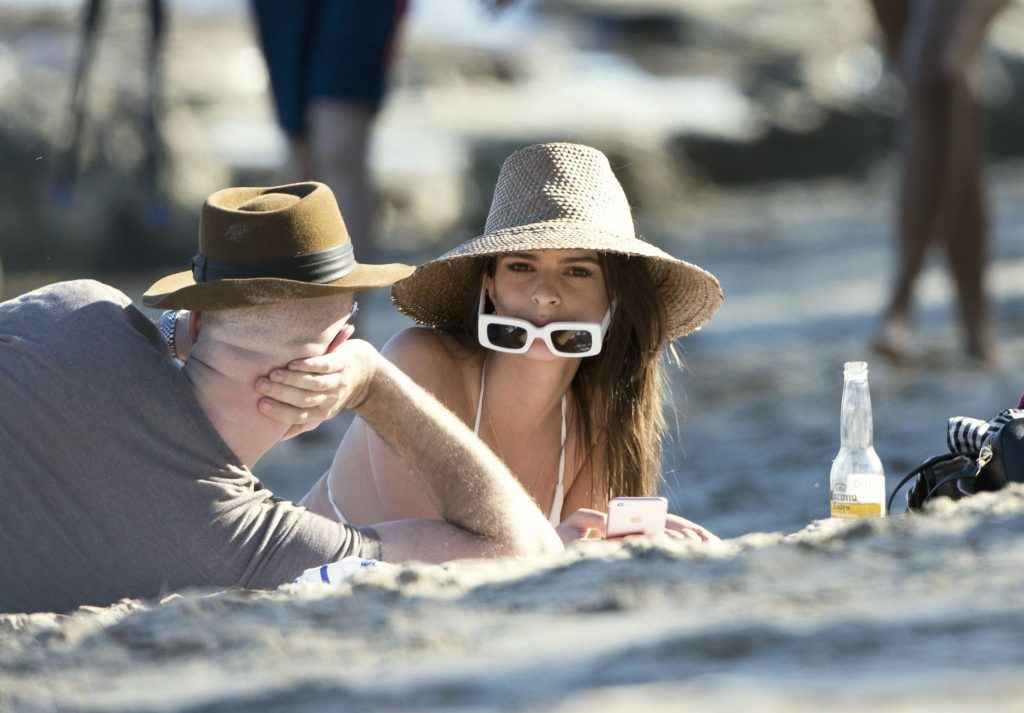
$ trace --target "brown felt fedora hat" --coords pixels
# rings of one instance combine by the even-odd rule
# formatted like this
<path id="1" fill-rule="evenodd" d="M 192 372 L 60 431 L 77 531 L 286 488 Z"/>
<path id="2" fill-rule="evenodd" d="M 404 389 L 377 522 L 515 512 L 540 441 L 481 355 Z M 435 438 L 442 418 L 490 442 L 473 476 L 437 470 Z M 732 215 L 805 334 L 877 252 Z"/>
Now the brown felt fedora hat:
<path id="1" fill-rule="evenodd" d="M 350 238 L 333 193 L 326 184 L 310 181 L 270 187 L 233 187 L 214 192 L 203 205 L 200 221 L 198 253 L 193 258 L 191 270 L 171 274 L 155 282 L 142 297 L 146 306 L 198 310 L 215 310 L 266 304 L 287 300 L 319 297 L 367 288 L 389 286 L 411 274 L 415 268 L 402 264 L 373 265 L 356 262 Z"/>
<path id="2" fill-rule="evenodd" d="M 700 267 L 674 257 L 636 235 L 628 201 L 604 154 L 595 148 L 569 143 L 548 143 L 521 148 L 506 159 L 500 171 L 484 233 L 418 268 L 413 276 L 395 285 L 391 296 L 398 309 L 423 324 L 456 331 L 479 299 L 480 283 L 473 283 L 478 261 L 510 252 L 559 249 L 580 249 L 614 253 L 645 261 L 666 309 L 668 338 L 674 339 L 700 329 L 722 305 L 723 294 L 717 277 Z"/>

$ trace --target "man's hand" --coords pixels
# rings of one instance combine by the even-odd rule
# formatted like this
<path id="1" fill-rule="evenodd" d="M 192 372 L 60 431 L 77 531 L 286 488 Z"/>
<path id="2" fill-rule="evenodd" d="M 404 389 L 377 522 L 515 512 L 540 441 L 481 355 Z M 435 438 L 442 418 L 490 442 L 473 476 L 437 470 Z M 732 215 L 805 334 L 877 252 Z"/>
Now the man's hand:
<path id="1" fill-rule="evenodd" d="M 266 376 L 258 379 L 256 385 L 257 391 L 265 396 L 259 400 L 259 411 L 273 420 L 291 427 L 284 437 L 288 438 L 315 428 L 344 409 L 356 409 L 366 401 L 381 358 L 376 349 L 368 342 L 353 339 L 344 341 L 338 348 L 328 354 L 291 361 L 286 368 L 276 369 Z"/>
<path id="2" fill-rule="evenodd" d="M 580 508 L 566 519 L 555 529 L 565 545 L 580 539 L 603 539 L 606 534 L 607 515 L 599 511 L 585 508 Z"/>

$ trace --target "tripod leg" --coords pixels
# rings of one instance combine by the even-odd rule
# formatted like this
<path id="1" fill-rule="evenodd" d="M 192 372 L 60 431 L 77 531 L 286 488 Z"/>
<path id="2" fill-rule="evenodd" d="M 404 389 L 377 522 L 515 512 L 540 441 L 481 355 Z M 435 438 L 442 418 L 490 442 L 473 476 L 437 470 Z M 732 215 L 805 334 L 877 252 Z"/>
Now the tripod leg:
<path id="1" fill-rule="evenodd" d="M 98 30 L 105 9 L 103 0 L 88 0 L 82 15 L 82 41 L 71 89 L 69 107 L 70 125 L 66 150 L 58 168 L 54 189 L 55 198 L 60 202 L 70 203 L 75 182 L 79 169 L 81 149 L 80 145 L 87 113 L 87 97 L 86 90 L 87 78 L 94 59 Z"/>
<path id="2" fill-rule="evenodd" d="M 146 105 L 144 117 L 144 137 L 145 154 L 143 170 L 149 194 L 150 209 L 147 218 L 158 224 L 163 224 L 166 218 L 160 197 L 159 182 L 160 172 L 164 156 L 164 147 L 161 129 L 161 121 L 163 110 L 163 86 L 164 82 L 163 55 L 166 33 L 167 18 L 164 0 L 149 0 L 149 43 L 147 49 L 147 74 Z"/>

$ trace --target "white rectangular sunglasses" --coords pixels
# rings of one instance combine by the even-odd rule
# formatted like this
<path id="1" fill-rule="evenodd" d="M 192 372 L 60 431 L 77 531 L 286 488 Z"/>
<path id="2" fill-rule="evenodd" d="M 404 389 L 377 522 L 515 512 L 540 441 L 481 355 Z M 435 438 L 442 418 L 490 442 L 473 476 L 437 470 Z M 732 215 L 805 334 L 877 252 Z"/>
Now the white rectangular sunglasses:
<path id="1" fill-rule="evenodd" d="M 481 345 L 496 351 L 517 354 L 526 353 L 535 339 L 541 338 L 553 355 L 569 358 L 588 357 L 600 353 L 603 342 L 603 336 L 610 323 L 612 309 L 608 309 L 600 323 L 571 321 L 555 322 L 539 327 L 523 319 L 484 313 L 486 289 L 482 287 L 478 307 L 478 339 Z"/>

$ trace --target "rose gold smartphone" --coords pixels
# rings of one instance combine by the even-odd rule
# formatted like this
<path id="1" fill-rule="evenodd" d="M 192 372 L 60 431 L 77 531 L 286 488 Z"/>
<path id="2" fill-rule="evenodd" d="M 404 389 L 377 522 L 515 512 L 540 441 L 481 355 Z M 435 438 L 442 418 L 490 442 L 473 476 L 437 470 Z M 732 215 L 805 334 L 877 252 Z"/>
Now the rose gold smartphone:
<path id="1" fill-rule="evenodd" d="M 641 534 L 657 535 L 664 531 L 667 515 L 667 499 L 663 497 L 617 497 L 610 500 L 608 506 L 607 537 L 610 538 Z"/>

